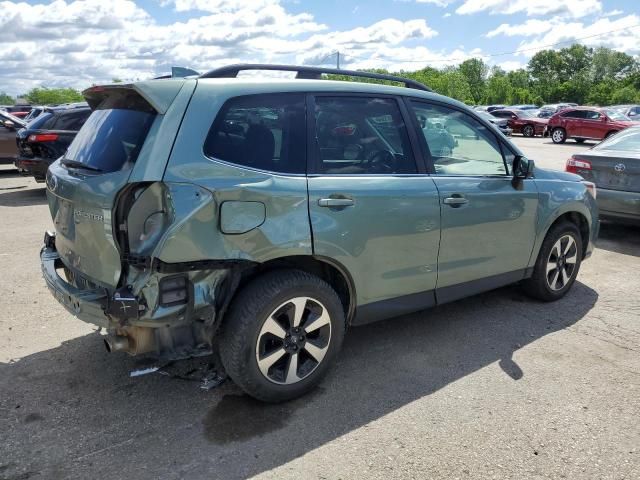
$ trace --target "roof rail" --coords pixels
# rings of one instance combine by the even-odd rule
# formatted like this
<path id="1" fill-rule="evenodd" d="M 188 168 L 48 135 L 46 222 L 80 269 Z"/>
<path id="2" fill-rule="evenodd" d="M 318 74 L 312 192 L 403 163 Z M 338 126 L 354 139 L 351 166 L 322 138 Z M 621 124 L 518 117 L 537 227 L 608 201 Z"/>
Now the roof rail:
<path id="1" fill-rule="evenodd" d="M 301 79 L 320 79 L 322 74 L 332 74 L 392 81 L 396 82 L 403 83 L 405 87 L 419 90 L 432 91 L 430 88 L 421 83 L 411 79 L 392 75 L 350 70 L 345 70 L 333 68 L 288 65 L 266 64 L 237 64 L 218 68 L 202 74 L 199 78 L 235 78 L 240 71 L 253 70 L 292 71 L 297 73 L 296 78 Z"/>

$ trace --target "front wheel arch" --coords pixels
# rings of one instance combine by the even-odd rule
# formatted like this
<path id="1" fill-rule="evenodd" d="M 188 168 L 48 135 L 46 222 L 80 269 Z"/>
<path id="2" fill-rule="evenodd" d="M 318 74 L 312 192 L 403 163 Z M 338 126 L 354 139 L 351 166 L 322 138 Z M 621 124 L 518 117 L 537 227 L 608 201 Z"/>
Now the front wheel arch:
<path id="1" fill-rule="evenodd" d="M 582 259 L 584 259 L 586 255 L 590 233 L 590 227 L 587 218 L 582 213 L 575 211 L 571 211 L 558 216 L 546 229 L 542 237 L 545 238 L 553 227 L 564 222 L 569 222 L 575 224 L 579 229 L 582 241 Z"/>

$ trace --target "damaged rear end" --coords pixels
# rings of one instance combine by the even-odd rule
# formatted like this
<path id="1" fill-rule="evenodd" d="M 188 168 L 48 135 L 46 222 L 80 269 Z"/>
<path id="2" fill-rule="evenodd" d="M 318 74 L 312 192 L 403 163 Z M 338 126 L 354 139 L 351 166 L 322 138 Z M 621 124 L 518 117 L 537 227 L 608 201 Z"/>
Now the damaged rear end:
<path id="1" fill-rule="evenodd" d="M 78 318 L 107 329 L 105 340 L 108 351 L 125 351 L 131 354 L 152 353 L 163 357 L 178 358 L 210 353 L 217 313 L 227 307 L 215 299 L 228 297 L 219 294 L 221 289 L 232 288 L 230 272 L 242 265 L 240 261 L 202 267 L 195 262 L 180 264 L 165 264 L 159 258 L 164 245 L 186 221 L 215 215 L 214 198 L 209 190 L 190 183 L 163 183 L 163 177 L 179 127 L 196 84 L 195 80 L 172 79 L 92 88 L 83 92 L 93 112 L 64 156 L 52 165 L 47 174 L 47 197 L 56 232 L 47 232 L 41 255 L 42 271 L 48 286 L 60 303 Z"/>

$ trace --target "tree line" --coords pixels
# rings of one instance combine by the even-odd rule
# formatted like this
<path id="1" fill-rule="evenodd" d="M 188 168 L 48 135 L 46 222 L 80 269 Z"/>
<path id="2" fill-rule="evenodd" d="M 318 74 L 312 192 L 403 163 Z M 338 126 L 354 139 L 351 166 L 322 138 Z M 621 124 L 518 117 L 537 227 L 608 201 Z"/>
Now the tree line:
<path id="1" fill-rule="evenodd" d="M 381 69 L 368 70 L 377 73 L 388 73 L 413 79 L 425 84 L 438 93 L 454 98 L 470 105 L 512 104 L 532 104 L 541 105 L 547 103 L 570 102 L 581 104 L 606 105 L 632 103 L 640 103 L 640 61 L 627 54 L 604 47 L 592 48 L 577 44 L 558 50 L 542 50 L 533 56 L 526 67 L 508 72 L 497 66 L 490 66 L 479 58 L 469 59 L 458 65 L 440 69 L 428 67 L 415 71 L 403 71 L 391 72 Z M 335 75 L 336 79 L 352 80 L 350 77 Z M 377 80 L 363 80 L 373 82 Z"/>
<path id="2" fill-rule="evenodd" d="M 573 102 L 580 104 L 605 105 L 632 103 L 640 103 L 640 61 L 630 55 L 604 47 L 593 48 L 576 44 L 559 50 L 542 50 L 532 57 L 526 67 L 508 72 L 497 66 L 490 66 L 479 58 L 469 59 L 458 65 L 440 69 L 427 67 L 420 70 L 391 72 L 382 69 L 368 70 L 379 73 L 389 73 L 414 79 L 431 87 L 436 92 L 457 99 L 470 105 L 513 104 L 532 104 L 541 105 L 546 103 Z M 81 101 L 82 97 L 80 92 L 71 88 L 35 88 L 20 97 L 35 105 L 48 105 Z M 16 100 L 0 91 L 0 104 L 13 104 Z M 341 75 L 329 75 L 333 79 L 350 80 L 354 79 Z M 370 79 L 364 81 L 378 82 Z"/>

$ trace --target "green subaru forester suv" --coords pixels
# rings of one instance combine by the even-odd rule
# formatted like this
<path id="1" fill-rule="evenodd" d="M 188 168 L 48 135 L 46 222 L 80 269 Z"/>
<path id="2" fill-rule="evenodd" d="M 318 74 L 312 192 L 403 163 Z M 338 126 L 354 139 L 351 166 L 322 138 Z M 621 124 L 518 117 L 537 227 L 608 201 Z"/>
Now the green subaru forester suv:
<path id="1" fill-rule="evenodd" d="M 599 229 L 594 186 L 574 174 L 539 169 L 490 123 L 461 103 L 436 94 L 415 81 L 392 76 L 304 67 L 238 64 L 195 77 L 170 78 L 89 88 L 84 94 L 93 112 L 64 156 L 49 167 L 46 190 L 56 232 L 46 232 L 41 257 L 43 275 L 52 293 L 75 317 L 104 328 L 106 349 L 169 359 L 218 354 L 228 376 L 247 393 L 266 402 L 284 401 L 305 393 L 319 382 L 337 355 L 348 327 L 413 312 L 516 282 L 537 300 L 554 301 L 565 295 L 574 283 L 582 260 L 590 255 Z M 243 70 L 284 70 L 298 72 L 294 79 L 237 78 Z M 321 79 L 327 72 L 403 83 L 404 87 Z"/>

